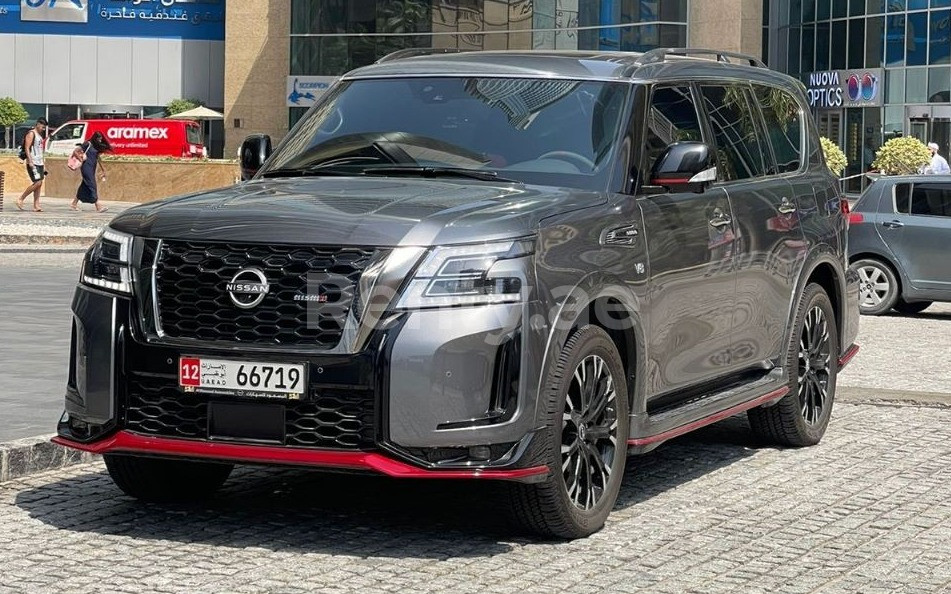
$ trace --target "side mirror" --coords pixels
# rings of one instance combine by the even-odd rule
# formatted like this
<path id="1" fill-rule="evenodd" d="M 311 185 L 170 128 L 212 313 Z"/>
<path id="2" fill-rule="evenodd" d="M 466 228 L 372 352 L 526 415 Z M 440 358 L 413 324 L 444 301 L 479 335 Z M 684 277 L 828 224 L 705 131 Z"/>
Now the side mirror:
<path id="1" fill-rule="evenodd" d="M 243 142 L 240 148 L 239 157 L 242 182 L 251 179 L 263 165 L 272 152 L 272 145 L 270 136 L 263 134 L 255 134 L 247 137 Z"/>
<path id="2" fill-rule="evenodd" d="M 714 151 L 706 143 L 693 141 L 671 143 L 656 161 L 650 176 L 650 185 L 663 187 L 670 192 L 683 192 L 690 191 L 701 193 L 717 179 L 717 171 Z"/>

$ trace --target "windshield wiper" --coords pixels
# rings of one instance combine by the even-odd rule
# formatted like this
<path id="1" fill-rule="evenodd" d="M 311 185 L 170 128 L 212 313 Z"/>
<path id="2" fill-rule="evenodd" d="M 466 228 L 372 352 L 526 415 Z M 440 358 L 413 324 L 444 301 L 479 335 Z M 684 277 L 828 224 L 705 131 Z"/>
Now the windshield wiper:
<path id="1" fill-rule="evenodd" d="M 349 172 L 337 171 L 329 169 L 316 169 L 308 167 L 304 168 L 284 168 L 269 170 L 259 175 L 263 178 L 282 177 L 326 176 L 357 176 L 363 174 L 360 172 Z"/>
<path id="2" fill-rule="evenodd" d="M 367 168 L 362 171 L 366 175 L 396 176 L 400 175 L 426 177 L 462 177 L 480 180 L 522 184 L 522 181 L 501 177 L 496 172 L 488 171 L 481 171 L 463 168 L 416 166 L 407 166 L 405 167 L 379 167 Z"/>

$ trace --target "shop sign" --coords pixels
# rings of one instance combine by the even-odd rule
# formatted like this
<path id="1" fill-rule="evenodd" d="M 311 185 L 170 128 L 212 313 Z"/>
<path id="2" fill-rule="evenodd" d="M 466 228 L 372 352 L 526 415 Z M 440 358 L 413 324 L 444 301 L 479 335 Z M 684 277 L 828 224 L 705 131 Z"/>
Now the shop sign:
<path id="1" fill-rule="evenodd" d="M 286 87 L 287 107 L 311 107 L 319 98 L 324 93 L 330 88 L 337 78 L 333 76 L 292 76 L 287 76 Z"/>
<path id="2" fill-rule="evenodd" d="M 20 4 L 21 20 L 26 21 L 53 22 L 86 23 L 88 19 L 88 0 L 21 0 Z"/>
<path id="3" fill-rule="evenodd" d="M 883 74 L 881 69 L 865 69 L 861 70 L 835 70 L 809 73 L 806 77 L 807 95 L 810 106 L 819 109 L 834 109 L 846 107 L 878 107 L 883 105 L 882 79 Z"/>

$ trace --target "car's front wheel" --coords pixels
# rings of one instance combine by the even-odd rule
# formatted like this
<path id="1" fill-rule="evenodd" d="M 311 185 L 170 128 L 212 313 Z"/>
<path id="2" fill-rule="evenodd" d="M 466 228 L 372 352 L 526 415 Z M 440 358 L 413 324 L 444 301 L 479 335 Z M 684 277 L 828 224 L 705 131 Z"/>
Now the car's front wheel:
<path id="1" fill-rule="evenodd" d="M 881 261 L 873 259 L 863 259 L 855 262 L 852 266 L 859 275 L 860 301 L 860 313 L 868 315 L 880 315 L 886 313 L 894 307 L 899 299 L 899 282 L 892 268 Z"/>
<path id="2" fill-rule="evenodd" d="M 558 538 L 582 538 L 600 530 L 616 502 L 624 472 L 629 428 L 627 390 L 624 367 L 615 344 L 603 329 L 593 326 L 584 326 L 569 339 L 545 388 L 546 402 L 546 427 L 535 436 L 533 463 L 547 465 L 550 471 L 544 482 L 533 484 L 515 484 L 511 486 L 510 506 L 516 522 L 535 533 Z"/>
<path id="3" fill-rule="evenodd" d="M 817 444 L 824 434 L 830 420 L 835 394 L 838 369 L 839 342 L 835 314 L 830 300 L 824 289 L 816 284 L 809 284 L 805 290 L 798 309 L 786 356 L 785 364 L 789 372 L 789 393 L 773 406 L 750 409 L 748 416 L 751 427 L 756 434 L 772 442 L 789 446 L 807 446 Z"/>
<path id="4" fill-rule="evenodd" d="M 115 454 L 104 454 L 104 460 L 108 471 L 115 484 L 126 494 L 141 500 L 155 502 L 178 502 L 198 500 L 211 496 L 228 478 L 233 468 L 231 464 L 164 459 Z"/>

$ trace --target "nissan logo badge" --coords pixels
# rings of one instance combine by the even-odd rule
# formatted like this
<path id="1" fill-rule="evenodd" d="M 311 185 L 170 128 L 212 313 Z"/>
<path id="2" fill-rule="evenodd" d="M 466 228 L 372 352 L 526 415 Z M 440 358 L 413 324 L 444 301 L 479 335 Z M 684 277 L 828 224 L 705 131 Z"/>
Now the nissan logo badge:
<path id="1" fill-rule="evenodd" d="M 261 303 L 270 289 L 266 276 L 261 270 L 254 268 L 247 268 L 238 272 L 226 286 L 231 301 L 240 308 L 249 309 L 255 307 Z"/>

